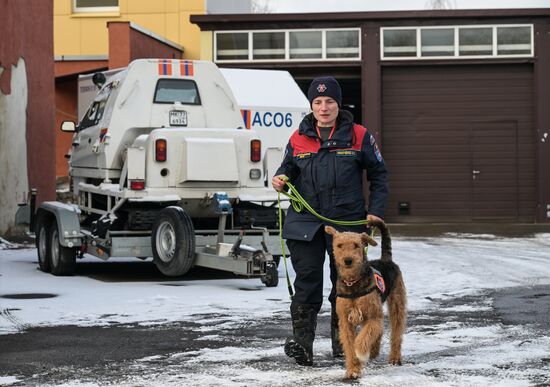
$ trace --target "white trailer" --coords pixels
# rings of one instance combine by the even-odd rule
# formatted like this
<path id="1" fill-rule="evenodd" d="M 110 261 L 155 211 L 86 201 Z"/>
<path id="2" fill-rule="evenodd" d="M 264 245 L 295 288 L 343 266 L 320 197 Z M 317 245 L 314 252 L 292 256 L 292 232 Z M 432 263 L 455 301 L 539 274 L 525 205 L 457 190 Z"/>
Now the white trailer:
<path id="1" fill-rule="evenodd" d="M 265 159 L 260 133 L 244 128 L 242 110 L 224 76 L 212 62 L 156 59 L 135 60 L 125 69 L 116 72 L 107 79 L 98 75 L 94 83 L 103 85 L 78 123 L 63 122 L 62 130 L 75 132 L 69 164 L 74 205 L 47 201 L 37 210 L 32 224 L 37 234 L 38 260 L 41 269 L 57 275 L 72 274 L 77 257 L 90 254 L 102 259 L 133 256 L 139 258 L 151 257 L 160 271 L 169 276 L 182 276 L 193 266 L 204 266 L 250 276 L 260 276 L 267 286 L 275 286 L 278 281 L 277 270 L 273 257 L 280 254 L 276 194 L 267 184 Z M 267 134 L 268 149 L 285 147 L 290 130 L 278 137 Z M 298 120 L 302 113 L 288 110 L 294 120 Z"/>
<path id="2" fill-rule="evenodd" d="M 220 69 L 233 92 L 241 110 L 244 128 L 256 131 L 260 137 L 264 151 L 264 166 L 266 173 L 266 181 L 269 183 L 284 156 L 285 147 L 291 135 L 298 127 L 301 121 L 310 111 L 310 106 L 306 97 L 288 71 L 276 70 L 232 69 Z"/>
<path id="3" fill-rule="evenodd" d="M 238 104 L 243 121 L 243 128 L 256 131 L 262 141 L 263 157 L 265 172 L 265 179 L 268 183 L 283 159 L 285 146 L 290 136 L 297 128 L 303 117 L 310 112 L 309 102 L 288 71 L 278 70 L 238 69 L 221 68 L 221 72 L 228 84 Z M 79 75 L 78 82 L 78 116 L 80 121 L 99 90 L 93 82 L 93 74 Z M 102 72 L 108 78 L 125 69 L 121 68 Z"/>

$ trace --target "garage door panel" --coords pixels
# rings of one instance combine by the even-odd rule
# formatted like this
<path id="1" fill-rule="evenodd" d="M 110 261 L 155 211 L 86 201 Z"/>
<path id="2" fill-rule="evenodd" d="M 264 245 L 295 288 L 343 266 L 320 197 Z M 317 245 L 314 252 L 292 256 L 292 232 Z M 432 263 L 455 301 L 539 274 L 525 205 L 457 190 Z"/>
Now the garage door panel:
<path id="1" fill-rule="evenodd" d="M 438 216 L 445 221 L 458 204 L 460 213 L 472 219 L 499 219 L 535 216 L 535 148 L 533 130 L 533 72 L 530 64 L 500 64 L 494 65 L 410 66 L 382 68 L 382 151 L 390 172 L 390 199 L 387 216 L 398 221 L 407 221 L 407 216 L 398 214 L 398 201 L 408 201 L 410 205 L 410 220 Z"/>
<path id="2" fill-rule="evenodd" d="M 441 143 L 440 140 L 438 144 L 438 139 L 430 138 L 426 138 L 422 143 L 418 145 L 418 150 L 422 152 L 427 152 L 434 151 L 434 145 L 437 145 L 436 151 L 440 153 L 444 153 L 451 152 L 459 153 L 460 155 L 468 153 L 470 149 L 469 144 L 455 143 L 449 142 Z M 402 151 L 399 147 L 392 143 L 393 144 L 385 144 L 384 150 L 384 154 L 387 154 L 391 152 L 399 152 L 401 155 L 407 152 Z M 406 141 L 402 141 L 402 143 L 406 144 Z"/>
<path id="3" fill-rule="evenodd" d="M 525 92 L 528 90 L 503 90 L 501 95 L 495 96 L 481 93 L 474 96 L 470 96 L 466 93 L 461 93 L 457 91 L 451 91 L 454 93 L 452 97 L 443 98 L 438 98 L 434 91 L 433 95 L 429 94 L 420 96 L 415 96 L 412 94 L 409 96 L 406 95 L 402 96 L 404 102 L 414 102 L 420 106 L 427 104 L 436 104 L 436 106 L 442 109 L 447 109 L 454 110 L 455 107 L 452 104 L 460 103 L 466 96 L 470 102 L 476 102 L 483 103 L 484 107 L 490 106 L 494 106 L 498 108 L 501 104 L 512 104 L 509 100 L 510 98 L 507 94 L 511 92 L 515 94 Z M 516 106 L 530 107 L 529 100 L 519 100 L 513 104 Z M 463 106 L 462 108 L 475 109 L 474 105 L 470 107 Z M 486 100 L 490 97 L 490 101 Z"/>
<path id="4" fill-rule="evenodd" d="M 519 80 L 532 80 L 532 74 L 526 73 L 525 66 L 519 65 L 501 65 L 459 66 L 442 67 L 432 66 L 409 66 L 390 69 L 395 71 L 391 74 L 391 78 L 384 79 L 385 83 L 392 84 L 401 83 L 405 84 L 432 83 L 450 81 L 456 81 L 446 86 L 452 87 L 464 81 L 474 81 L 479 84 L 479 81 L 489 84 L 495 81 L 502 80 L 513 83 Z M 410 77 L 412 72 L 414 72 L 414 78 Z"/>
<path id="5" fill-rule="evenodd" d="M 476 95 L 485 95 L 492 96 L 495 90 L 501 90 L 507 94 L 511 92 L 522 92 L 522 95 L 530 91 L 530 87 L 525 84 L 525 79 L 517 80 L 507 79 L 489 80 L 485 79 L 482 83 L 489 88 L 477 91 Z M 418 95 L 418 81 L 413 82 L 398 82 L 385 84 L 389 94 L 394 93 L 398 93 L 403 95 L 403 97 L 408 97 Z M 448 85 L 448 89 L 453 91 L 453 94 L 444 95 L 443 98 L 451 98 L 456 97 L 456 92 L 460 95 L 465 95 L 472 96 L 471 89 L 480 83 L 477 81 L 467 80 L 463 79 L 459 84 Z M 442 83 L 450 80 L 438 80 L 431 82 L 423 82 L 424 90 L 421 96 L 437 96 L 437 89 Z"/>
<path id="6" fill-rule="evenodd" d="M 393 168 L 391 163 L 387 163 L 389 169 L 391 174 L 400 177 L 404 177 L 413 175 L 414 178 L 409 179 L 406 183 L 418 180 L 426 180 L 430 178 L 441 182 L 441 174 L 443 173 L 449 177 L 446 181 L 451 181 L 460 176 L 461 177 L 471 180 L 471 165 L 466 163 L 463 160 L 464 165 L 458 165 L 458 163 L 444 163 L 446 164 L 439 163 L 436 165 L 427 162 L 425 166 L 415 165 L 403 166 L 399 166 L 399 168 Z"/>

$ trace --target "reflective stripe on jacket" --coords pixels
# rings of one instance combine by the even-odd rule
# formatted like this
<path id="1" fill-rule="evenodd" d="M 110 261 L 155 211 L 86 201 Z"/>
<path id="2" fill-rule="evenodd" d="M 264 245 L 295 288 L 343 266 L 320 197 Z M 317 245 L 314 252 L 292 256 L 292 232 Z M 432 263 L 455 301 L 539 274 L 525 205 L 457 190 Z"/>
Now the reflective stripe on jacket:
<path id="1" fill-rule="evenodd" d="M 362 186 L 363 169 L 367 171 L 367 178 L 369 182 L 369 213 L 380 217 L 384 216 L 386 202 L 388 195 L 387 170 L 374 138 L 363 126 L 353 123 L 352 114 L 341 109 L 337 120 L 336 129 L 330 139 L 322 142 L 316 131 L 316 121 L 311 113 L 305 117 L 288 142 L 284 159 L 275 175 L 285 174 L 304 198 L 316 211 L 326 217 L 337 220 L 357 220 L 366 218 L 365 203 Z M 283 229 L 283 238 L 288 239 L 305 240 L 310 241 L 323 222 L 305 210 L 298 214 L 290 206 Z"/>

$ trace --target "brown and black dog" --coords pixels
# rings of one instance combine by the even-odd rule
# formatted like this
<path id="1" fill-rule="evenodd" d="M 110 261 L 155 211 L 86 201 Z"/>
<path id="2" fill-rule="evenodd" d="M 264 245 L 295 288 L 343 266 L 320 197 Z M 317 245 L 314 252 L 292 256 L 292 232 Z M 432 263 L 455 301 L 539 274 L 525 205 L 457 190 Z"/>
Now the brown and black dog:
<path id="1" fill-rule="evenodd" d="M 382 239 L 382 251 L 380 260 L 368 261 L 364 248 L 369 244 L 374 246 L 378 243 L 366 233 L 339 232 L 329 225 L 324 230 L 333 237 L 333 247 L 335 263 L 338 271 L 336 309 L 339 321 L 339 336 L 344 351 L 346 368 L 346 378 L 353 379 L 359 378 L 365 363 L 369 358 L 375 358 L 379 355 L 383 328 L 383 302 L 387 300 L 391 330 L 391 350 L 389 356 L 389 363 L 398 365 L 402 364 L 401 351 L 402 340 L 406 325 L 406 290 L 400 269 L 392 260 L 391 237 L 388 229 L 384 222 L 370 223 L 381 231 Z M 357 334 L 357 327 L 361 327 Z"/>

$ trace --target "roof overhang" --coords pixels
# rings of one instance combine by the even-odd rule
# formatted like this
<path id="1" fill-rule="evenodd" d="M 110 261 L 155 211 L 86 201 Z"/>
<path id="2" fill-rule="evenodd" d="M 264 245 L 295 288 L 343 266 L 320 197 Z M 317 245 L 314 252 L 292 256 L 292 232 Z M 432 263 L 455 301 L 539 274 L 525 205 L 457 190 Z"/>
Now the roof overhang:
<path id="1" fill-rule="evenodd" d="M 336 24 L 377 22 L 421 20 L 464 19 L 518 19 L 527 18 L 550 17 L 550 8 L 524 8 L 520 9 L 486 9 L 464 10 L 430 10 L 408 11 L 356 12 L 310 13 L 251 14 L 222 14 L 190 15 L 190 21 L 200 27 L 202 31 L 217 30 L 240 29 L 254 25 L 261 26 L 261 29 L 272 28 L 286 28 L 290 25 L 298 27 L 304 27 L 326 23 Z"/>

